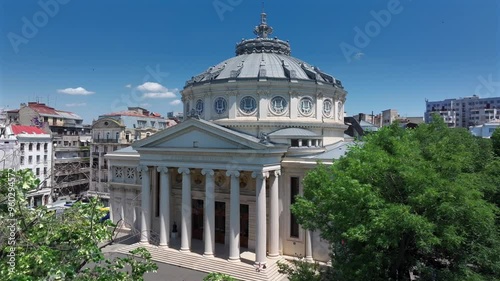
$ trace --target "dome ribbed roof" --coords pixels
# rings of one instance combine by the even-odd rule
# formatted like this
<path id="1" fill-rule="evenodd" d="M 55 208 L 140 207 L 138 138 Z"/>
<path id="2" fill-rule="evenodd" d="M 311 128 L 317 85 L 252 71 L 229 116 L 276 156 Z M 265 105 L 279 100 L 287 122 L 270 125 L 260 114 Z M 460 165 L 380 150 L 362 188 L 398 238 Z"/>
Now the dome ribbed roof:
<path id="1" fill-rule="evenodd" d="M 257 38 L 240 41 L 236 46 L 236 57 L 231 58 L 209 68 L 205 72 L 193 77 L 187 81 L 185 87 L 199 83 L 216 82 L 223 82 L 228 80 L 249 79 L 267 79 L 308 80 L 326 84 L 330 84 L 335 87 L 343 88 L 341 81 L 328 74 L 324 73 L 320 69 L 294 57 L 290 56 L 291 51 L 289 43 L 277 38 L 271 39 L 267 37 L 273 32 L 273 28 L 267 25 L 267 14 L 261 13 L 261 23 L 254 28 L 254 32 L 257 36 Z"/>

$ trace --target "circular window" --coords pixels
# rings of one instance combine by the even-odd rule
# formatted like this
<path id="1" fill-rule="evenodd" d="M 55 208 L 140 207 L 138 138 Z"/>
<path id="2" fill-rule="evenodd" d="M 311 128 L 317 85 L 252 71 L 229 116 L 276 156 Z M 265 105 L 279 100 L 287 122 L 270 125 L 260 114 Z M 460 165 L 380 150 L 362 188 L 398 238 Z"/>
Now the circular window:
<path id="1" fill-rule="evenodd" d="M 199 116 L 200 115 L 203 113 L 204 108 L 204 104 L 202 100 L 200 99 L 198 100 L 197 101 L 195 106 L 196 112 Z"/>
<path id="2" fill-rule="evenodd" d="M 109 124 L 108 120 L 107 122 L 106 120 L 104 123 L 105 126 L 108 126 Z"/>
<path id="3" fill-rule="evenodd" d="M 286 99 L 280 96 L 276 96 L 271 99 L 271 105 L 270 103 L 271 109 L 275 114 L 282 114 L 286 112 L 288 104 Z"/>
<path id="4" fill-rule="evenodd" d="M 323 114 L 328 117 L 330 117 L 332 114 L 333 104 L 331 100 L 329 99 L 325 99 L 323 103 Z"/>
<path id="5" fill-rule="evenodd" d="M 225 112 L 227 108 L 227 103 L 226 99 L 222 97 L 219 97 L 215 99 L 214 104 L 214 109 L 217 114 L 221 114 Z"/>
<path id="6" fill-rule="evenodd" d="M 311 98 L 307 97 L 300 99 L 299 108 L 300 112 L 304 115 L 311 115 L 313 112 L 313 102 Z"/>
<path id="7" fill-rule="evenodd" d="M 257 104 L 256 100 L 253 97 L 249 96 L 245 96 L 247 97 L 243 97 L 240 102 L 240 109 L 243 113 L 247 114 L 251 114 L 255 112 L 257 108 Z"/>

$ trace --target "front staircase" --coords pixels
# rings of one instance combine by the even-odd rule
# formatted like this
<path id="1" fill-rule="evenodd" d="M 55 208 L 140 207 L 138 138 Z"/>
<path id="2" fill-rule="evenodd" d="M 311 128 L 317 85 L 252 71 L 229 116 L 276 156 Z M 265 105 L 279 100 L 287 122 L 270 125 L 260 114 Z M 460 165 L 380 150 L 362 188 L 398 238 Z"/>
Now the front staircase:
<path id="1" fill-rule="evenodd" d="M 258 281 L 277 281 L 288 280 L 286 276 L 279 273 L 276 261 L 287 262 L 283 259 L 268 259 L 267 268 L 259 270 L 253 263 L 255 254 L 251 252 L 243 252 L 241 255 L 241 261 L 237 262 L 231 262 L 225 259 L 216 257 L 208 258 L 194 252 L 181 252 L 173 248 L 161 247 L 148 244 L 135 243 L 115 250 L 117 252 L 128 255 L 130 251 L 139 247 L 144 247 L 150 252 L 154 261 L 207 273 L 218 272 L 229 275 L 239 280 Z"/>

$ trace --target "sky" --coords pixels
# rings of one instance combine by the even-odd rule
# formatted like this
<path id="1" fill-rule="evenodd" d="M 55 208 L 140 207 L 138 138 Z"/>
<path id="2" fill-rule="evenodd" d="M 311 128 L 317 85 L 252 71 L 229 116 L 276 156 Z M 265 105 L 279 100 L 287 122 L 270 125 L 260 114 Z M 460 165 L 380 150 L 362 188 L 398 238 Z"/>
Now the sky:
<path id="1" fill-rule="evenodd" d="M 181 111 L 180 93 L 186 81 L 210 67 L 233 56 L 236 42 L 255 37 L 252 30 L 259 23 L 263 1 L 234 0 L 173 1 L 72 0 L 0 0 L 0 108 L 18 109 L 21 102 L 40 101 L 58 109 L 75 112 L 84 118 L 84 123 L 90 123 L 100 115 L 125 109 L 128 106 L 141 106 L 164 115 L 171 111 Z M 412 0 L 324 0 L 312 1 L 265 1 L 264 8 L 276 37 L 290 42 L 293 56 L 305 61 L 341 80 L 348 94 L 345 107 L 348 114 L 379 112 L 390 108 L 398 110 L 401 116 L 423 116 L 426 101 L 477 95 L 484 97 L 500 96 L 500 1 L 496 0 Z"/>

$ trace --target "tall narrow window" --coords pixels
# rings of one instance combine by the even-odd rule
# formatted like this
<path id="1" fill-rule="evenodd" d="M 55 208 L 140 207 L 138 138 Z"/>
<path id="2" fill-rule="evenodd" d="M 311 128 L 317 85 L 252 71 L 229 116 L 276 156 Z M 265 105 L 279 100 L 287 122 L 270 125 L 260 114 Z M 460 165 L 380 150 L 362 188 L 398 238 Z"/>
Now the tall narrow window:
<path id="1" fill-rule="evenodd" d="M 299 193 L 299 178 L 297 177 L 291 177 L 290 182 L 290 205 L 294 204 L 296 200 L 295 198 Z M 299 238 L 299 225 L 295 216 L 292 213 L 290 208 L 290 237 L 297 238 Z"/>

